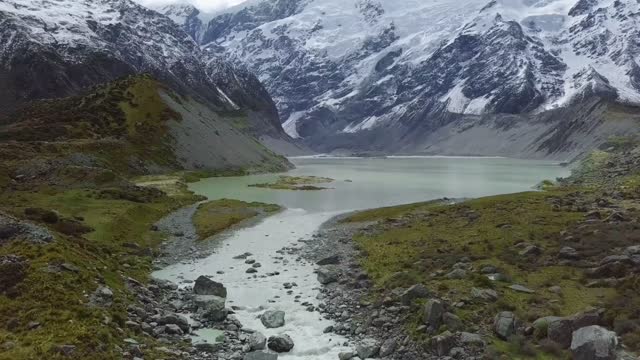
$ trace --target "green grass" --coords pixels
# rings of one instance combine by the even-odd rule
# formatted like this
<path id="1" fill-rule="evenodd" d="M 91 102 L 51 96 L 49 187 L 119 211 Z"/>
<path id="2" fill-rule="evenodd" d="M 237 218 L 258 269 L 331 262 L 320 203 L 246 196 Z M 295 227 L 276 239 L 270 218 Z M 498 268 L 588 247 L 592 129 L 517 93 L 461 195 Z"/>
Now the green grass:
<path id="1" fill-rule="evenodd" d="M 612 288 L 587 288 L 582 285 L 583 277 L 582 269 L 559 266 L 547 266 L 547 262 L 554 263 L 556 254 L 561 247 L 561 232 L 581 220 L 585 214 L 568 210 L 555 211 L 550 200 L 567 195 L 568 191 L 555 189 L 547 192 L 531 192 L 474 199 L 455 205 L 444 205 L 432 202 L 370 210 L 354 214 L 342 221 L 353 223 L 375 223 L 372 230 L 358 235 L 354 239 L 364 252 L 361 263 L 371 277 L 380 296 L 397 287 L 405 287 L 418 283 L 425 283 L 437 294 L 452 304 L 461 301 L 468 301 L 471 289 L 492 287 L 500 293 L 500 299 L 493 304 L 472 303 L 456 311 L 469 327 L 479 325 L 488 329 L 495 314 L 501 310 L 513 310 L 523 321 L 533 321 L 539 317 L 551 315 L 567 316 L 616 298 L 617 290 Z M 535 294 L 518 293 L 506 287 L 512 283 L 487 282 L 481 274 L 470 274 L 466 279 L 456 280 L 431 275 L 439 271 L 445 275 L 462 257 L 467 257 L 476 269 L 489 264 L 495 266 L 517 283 L 535 290 Z M 525 242 L 539 246 L 544 250 L 541 256 L 530 258 L 520 256 L 514 245 Z M 562 296 L 550 292 L 548 288 L 555 285 L 562 286 Z M 512 357 L 526 359 L 547 359 L 543 353 L 529 357 Z M 503 346 L 498 350 L 505 351 L 510 347 Z M 417 319 L 409 328 L 417 326 Z"/>
<path id="2" fill-rule="evenodd" d="M 25 280 L 18 286 L 17 297 L 0 296 L 0 324 L 5 324 L 12 318 L 19 319 L 18 329 L 10 332 L 0 325 L 0 344 L 11 340 L 17 344 L 14 348 L 0 353 L 0 359 L 53 359 L 62 358 L 54 352 L 57 345 L 70 344 L 78 346 L 73 358 L 118 359 L 122 356 L 113 349 L 125 337 L 137 337 L 125 329 L 126 307 L 132 300 L 131 295 L 124 287 L 124 277 L 132 277 L 145 282 L 152 269 L 152 258 L 141 256 L 122 245 L 126 243 L 136 243 L 142 248 L 155 248 L 163 239 L 161 233 L 149 231 L 151 225 L 172 210 L 196 200 L 192 195 L 185 193 L 172 198 L 164 197 L 150 203 L 134 203 L 129 201 L 100 199 L 94 190 L 74 190 L 59 192 L 47 189 L 37 192 L 16 194 L 3 198 L 3 210 L 18 215 L 22 213 L 25 206 L 54 210 L 65 218 L 82 217 L 84 224 L 96 230 L 83 236 L 72 236 L 56 233 L 56 242 L 45 246 L 14 242 L 0 248 L 0 254 L 14 254 L 26 257 L 30 262 L 29 272 Z M 107 310 L 87 307 L 87 296 L 97 288 L 97 279 L 102 279 L 115 293 L 115 304 Z M 53 273 L 45 271 L 49 264 L 71 263 L 80 268 L 80 273 L 65 272 Z M 31 321 L 39 321 L 42 325 L 38 329 L 28 330 L 26 324 Z M 143 343 L 153 340 L 138 338 Z"/>
<path id="3" fill-rule="evenodd" d="M 193 217 L 193 221 L 199 238 L 203 240 L 222 232 L 237 224 L 261 215 L 272 214 L 281 210 L 281 207 L 277 205 L 260 203 L 257 202 L 249 203 L 237 200 L 222 199 L 208 202 L 200 205 Z"/>

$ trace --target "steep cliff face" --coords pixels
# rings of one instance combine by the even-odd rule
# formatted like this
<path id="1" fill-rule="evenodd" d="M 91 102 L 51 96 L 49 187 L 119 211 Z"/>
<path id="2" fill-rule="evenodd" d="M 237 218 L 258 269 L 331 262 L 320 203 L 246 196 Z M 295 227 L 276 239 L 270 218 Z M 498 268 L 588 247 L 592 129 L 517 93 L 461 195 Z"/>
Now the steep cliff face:
<path id="1" fill-rule="evenodd" d="M 534 122 L 538 114 L 590 101 L 595 98 L 627 104 L 640 104 L 636 39 L 638 35 L 640 4 L 631 0 L 576 1 L 570 0 L 476 0 L 463 2 L 448 0 L 423 1 L 359 0 L 267 0 L 251 2 L 218 15 L 202 27 L 199 44 L 210 53 L 223 53 L 256 73 L 274 98 L 286 131 L 321 150 L 341 148 L 343 138 L 355 139 L 354 144 L 370 143 L 370 148 L 392 150 L 387 144 L 412 139 L 423 139 L 458 115 L 514 114 L 528 117 Z M 402 144 L 407 148 L 419 148 L 416 143 Z M 391 142 L 384 135 L 395 134 Z"/>

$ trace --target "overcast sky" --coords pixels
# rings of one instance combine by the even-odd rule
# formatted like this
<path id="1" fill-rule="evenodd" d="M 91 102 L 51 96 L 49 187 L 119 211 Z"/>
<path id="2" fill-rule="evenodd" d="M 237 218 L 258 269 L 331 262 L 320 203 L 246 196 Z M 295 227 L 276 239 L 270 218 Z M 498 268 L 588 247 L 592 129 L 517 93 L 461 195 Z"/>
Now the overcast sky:
<path id="1" fill-rule="evenodd" d="M 192 4 L 202 11 L 209 12 L 222 9 L 231 6 L 236 5 L 245 1 L 246 0 L 134 0 L 146 6 L 150 7 L 159 6 L 176 3 L 188 3 Z"/>

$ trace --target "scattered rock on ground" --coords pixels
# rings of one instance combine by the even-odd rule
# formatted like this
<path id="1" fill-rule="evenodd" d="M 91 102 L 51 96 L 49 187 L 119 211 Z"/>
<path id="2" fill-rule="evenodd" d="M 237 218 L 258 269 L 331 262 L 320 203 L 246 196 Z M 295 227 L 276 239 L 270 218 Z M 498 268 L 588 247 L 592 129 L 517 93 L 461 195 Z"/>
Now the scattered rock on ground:
<path id="1" fill-rule="evenodd" d="M 294 343 L 289 335 L 283 334 L 284 335 L 271 336 L 268 340 L 268 345 L 269 349 L 279 353 L 287 352 L 291 351 L 294 347 Z"/>
<path id="2" fill-rule="evenodd" d="M 277 310 L 269 310 L 260 315 L 260 319 L 263 325 L 267 328 L 277 328 L 281 327 L 285 325 L 285 312 Z"/>
<path id="3" fill-rule="evenodd" d="M 494 320 L 494 331 L 499 338 L 506 340 L 515 333 L 516 327 L 516 317 L 514 313 L 506 311 L 502 311 L 496 316 Z"/>

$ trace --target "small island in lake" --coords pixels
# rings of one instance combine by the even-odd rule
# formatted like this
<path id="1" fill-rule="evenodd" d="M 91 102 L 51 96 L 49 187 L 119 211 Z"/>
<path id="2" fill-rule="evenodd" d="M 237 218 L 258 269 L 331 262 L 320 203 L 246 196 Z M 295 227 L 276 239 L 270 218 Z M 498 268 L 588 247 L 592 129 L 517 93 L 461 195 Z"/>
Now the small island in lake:
<path id="1" fill-rule="evenodd" d="M 253 184 L 248 187 L 266 188 L 268 189 L 283 190 L 306 191 L 316 191 L 329 189 L 325 187 L 315 186 L 318 184 L 325 184 L 334 182 L 334 179 L 324 177 L 308 176 L 301 176 L 297 177 L 293 176 L 280 176 L 274 183 Z"/>

